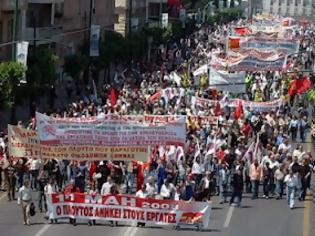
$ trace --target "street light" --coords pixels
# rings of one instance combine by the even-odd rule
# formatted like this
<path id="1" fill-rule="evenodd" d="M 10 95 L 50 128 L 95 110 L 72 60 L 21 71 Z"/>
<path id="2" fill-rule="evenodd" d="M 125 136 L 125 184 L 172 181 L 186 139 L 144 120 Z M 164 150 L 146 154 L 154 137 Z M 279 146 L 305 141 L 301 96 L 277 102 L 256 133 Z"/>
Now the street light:
<path id="1" fill-rule="evenodd" d="M 15 0 L 15 7 L 14 12 L 13 27 L 12 36 L 12 40 L 14 43 L 17 39 L 17 35 L 18 21 L 18 10 L 19 0 Z M 13 42 L 12 47 L 12 61 L 15 61 L 16 59 L 16 46 Z"/>

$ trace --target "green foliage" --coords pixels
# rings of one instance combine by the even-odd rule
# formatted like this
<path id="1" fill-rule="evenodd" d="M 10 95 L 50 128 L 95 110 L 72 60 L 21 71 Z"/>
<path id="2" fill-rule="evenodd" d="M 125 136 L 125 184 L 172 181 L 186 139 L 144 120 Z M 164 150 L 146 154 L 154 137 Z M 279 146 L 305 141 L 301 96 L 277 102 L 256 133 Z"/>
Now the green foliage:
<path id="1" fill-rule="evenodd" d="M 237 8 L 228 8 L 216 12 L 213 16 L 209 15 L 206 16 L 207 22 L 210 24 L 218 23 L 219 24 L 223 23 L 227 23 L 231 21 L 235 20 L 242 16 L 243 13 L 242 10 L 241 10 Z"/>
<path id="2" fill-rule="evenodd" d="M 0 108 L 10 108 L 14 106 L 17 100 L 17 96 L 22 93 L 20 83 L 21 78 L 24 76 L 25 72 L 25 68 L 22 64 L 15 62 L 7 62 L 5 63 L 0 63 Z"/>
<path id="3" fill-rule="evenodd" d="M 315 101 L 315 89 L 310 90 L 307 94 L 307 97 L 309 101 L 314 103 Z"/>
<path id="4" fill-rule="evenodd" d="M 64 71 L 74 79 L 79 79 L 80 73 L 84 71 L 87 68 L 88 64 L 88 57 L 78 52 L 77 54 L 72 55 L 65 57 L 64 70 Z"/>
<path id="5" fill-rule="evenodd" d="M 101 41 L 100 46 L 100 57 L 101 63 L 105 65 L 109 65 L 112 61 L 114 63 L 116 62 L 123 61 L 127 58 L 125 58 L 126 49 L 125 38 L 120 34 L 116 32 L 111 31 L 107 31 L 106 30 L 104 39 Z"/>
<path id="6" fill-rule="evenodd" d="M 36 50 L 30 50 L 28 59 L 27 82 L 27 91 L 33 96 L 38 96 L 44 92 L 49 88 L 55 84 L 56 74 L 56 67 L 58 63 L 59 58 L 48 49 L 41 49 L 37 48 Z"/>

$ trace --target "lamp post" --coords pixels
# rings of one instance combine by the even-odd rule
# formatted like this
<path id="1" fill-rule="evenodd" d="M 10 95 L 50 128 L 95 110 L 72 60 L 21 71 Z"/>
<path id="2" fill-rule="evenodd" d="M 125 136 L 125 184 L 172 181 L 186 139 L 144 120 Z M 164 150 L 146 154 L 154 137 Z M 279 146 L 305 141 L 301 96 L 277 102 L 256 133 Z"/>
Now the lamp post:
<path id="1" fill-rule="evenodd" d="M 16 59 L 16 43 L 13 42 L 16 42 L 17 38 L 18 21 L 18 10 L 19 0 L 15 0 L 14 16 L 13 21 L 12 39 L 12 61 L 15 61 Z"/>

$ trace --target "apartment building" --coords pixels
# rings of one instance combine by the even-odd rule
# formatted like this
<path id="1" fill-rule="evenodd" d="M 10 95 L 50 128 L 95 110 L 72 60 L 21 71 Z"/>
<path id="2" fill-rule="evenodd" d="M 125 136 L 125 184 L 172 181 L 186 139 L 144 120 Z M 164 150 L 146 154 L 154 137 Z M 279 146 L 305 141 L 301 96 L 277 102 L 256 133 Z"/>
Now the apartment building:
<path id="1" fill-rule="evenodd" d="M 102 29 L 114 30 L 114 25 L 116 21 L 115 16 L 115 0 L 4 0 L 0 0 L 0 44 L 12 41 L 13 23 L 16 1 L 18 2 L 18 8 L 17 39 L 29 41 L 31 46 L 47 46 L 55 50 L 60 57 L 73 52 L 78 44 L 81 43 L 84 37 L 88 37 L 88 29 L 91 18 L 92 24 L 100 24 Z M 6 60 L 10 59 L 11 50 L 11 46 L 2 46 L 0 49 L 0 60 Z"/>
<path id="2" fill-rule="evenodd" d="M 162 13 L 167 12 L 167 0 L 115 0 L 115 12 L 116 16 L 115 31 L 116 31 L 124 35 L 126 35 L 130 30 L 135 31 L 145 26 L 152 27 L 158 27 L 159 25 L 160 17 Z"/>
<path id="3" fill-rule="evenodd" d="M 315 0 L 263 0 L 262 3 L 263 7 L 263 11 L 266 12 L 282 16 L 288 16 L 313 20 L 314 19 L 315 7 Z"/>

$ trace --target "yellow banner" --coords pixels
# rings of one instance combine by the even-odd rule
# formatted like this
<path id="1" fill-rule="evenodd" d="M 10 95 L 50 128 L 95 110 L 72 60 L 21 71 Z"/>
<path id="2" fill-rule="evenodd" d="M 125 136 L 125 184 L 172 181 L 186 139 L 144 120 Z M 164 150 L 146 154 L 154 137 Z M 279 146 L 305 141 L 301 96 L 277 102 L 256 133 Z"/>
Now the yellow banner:
<path id="1" fill-rule="evenodd" d="M 149 154 L 149 147 L 134 147 L 130 146 L 120 147 L 94 146 L 90 146 L 86 145 L 82 146 L 65 145 L 61 146 L 47 146 L 39 144 L 36 131 L 24 129 L 17 126 L 8 125 L 9 145 L 9 150 L 10 156 L 15 158 L 26 157 L 32 157 L 54 159 L 59 159 L 83 161 L 90 160 L 119 160 L 132 161 L 130 160 L 140 161 L 144 162 L 148 160 Z"/>

